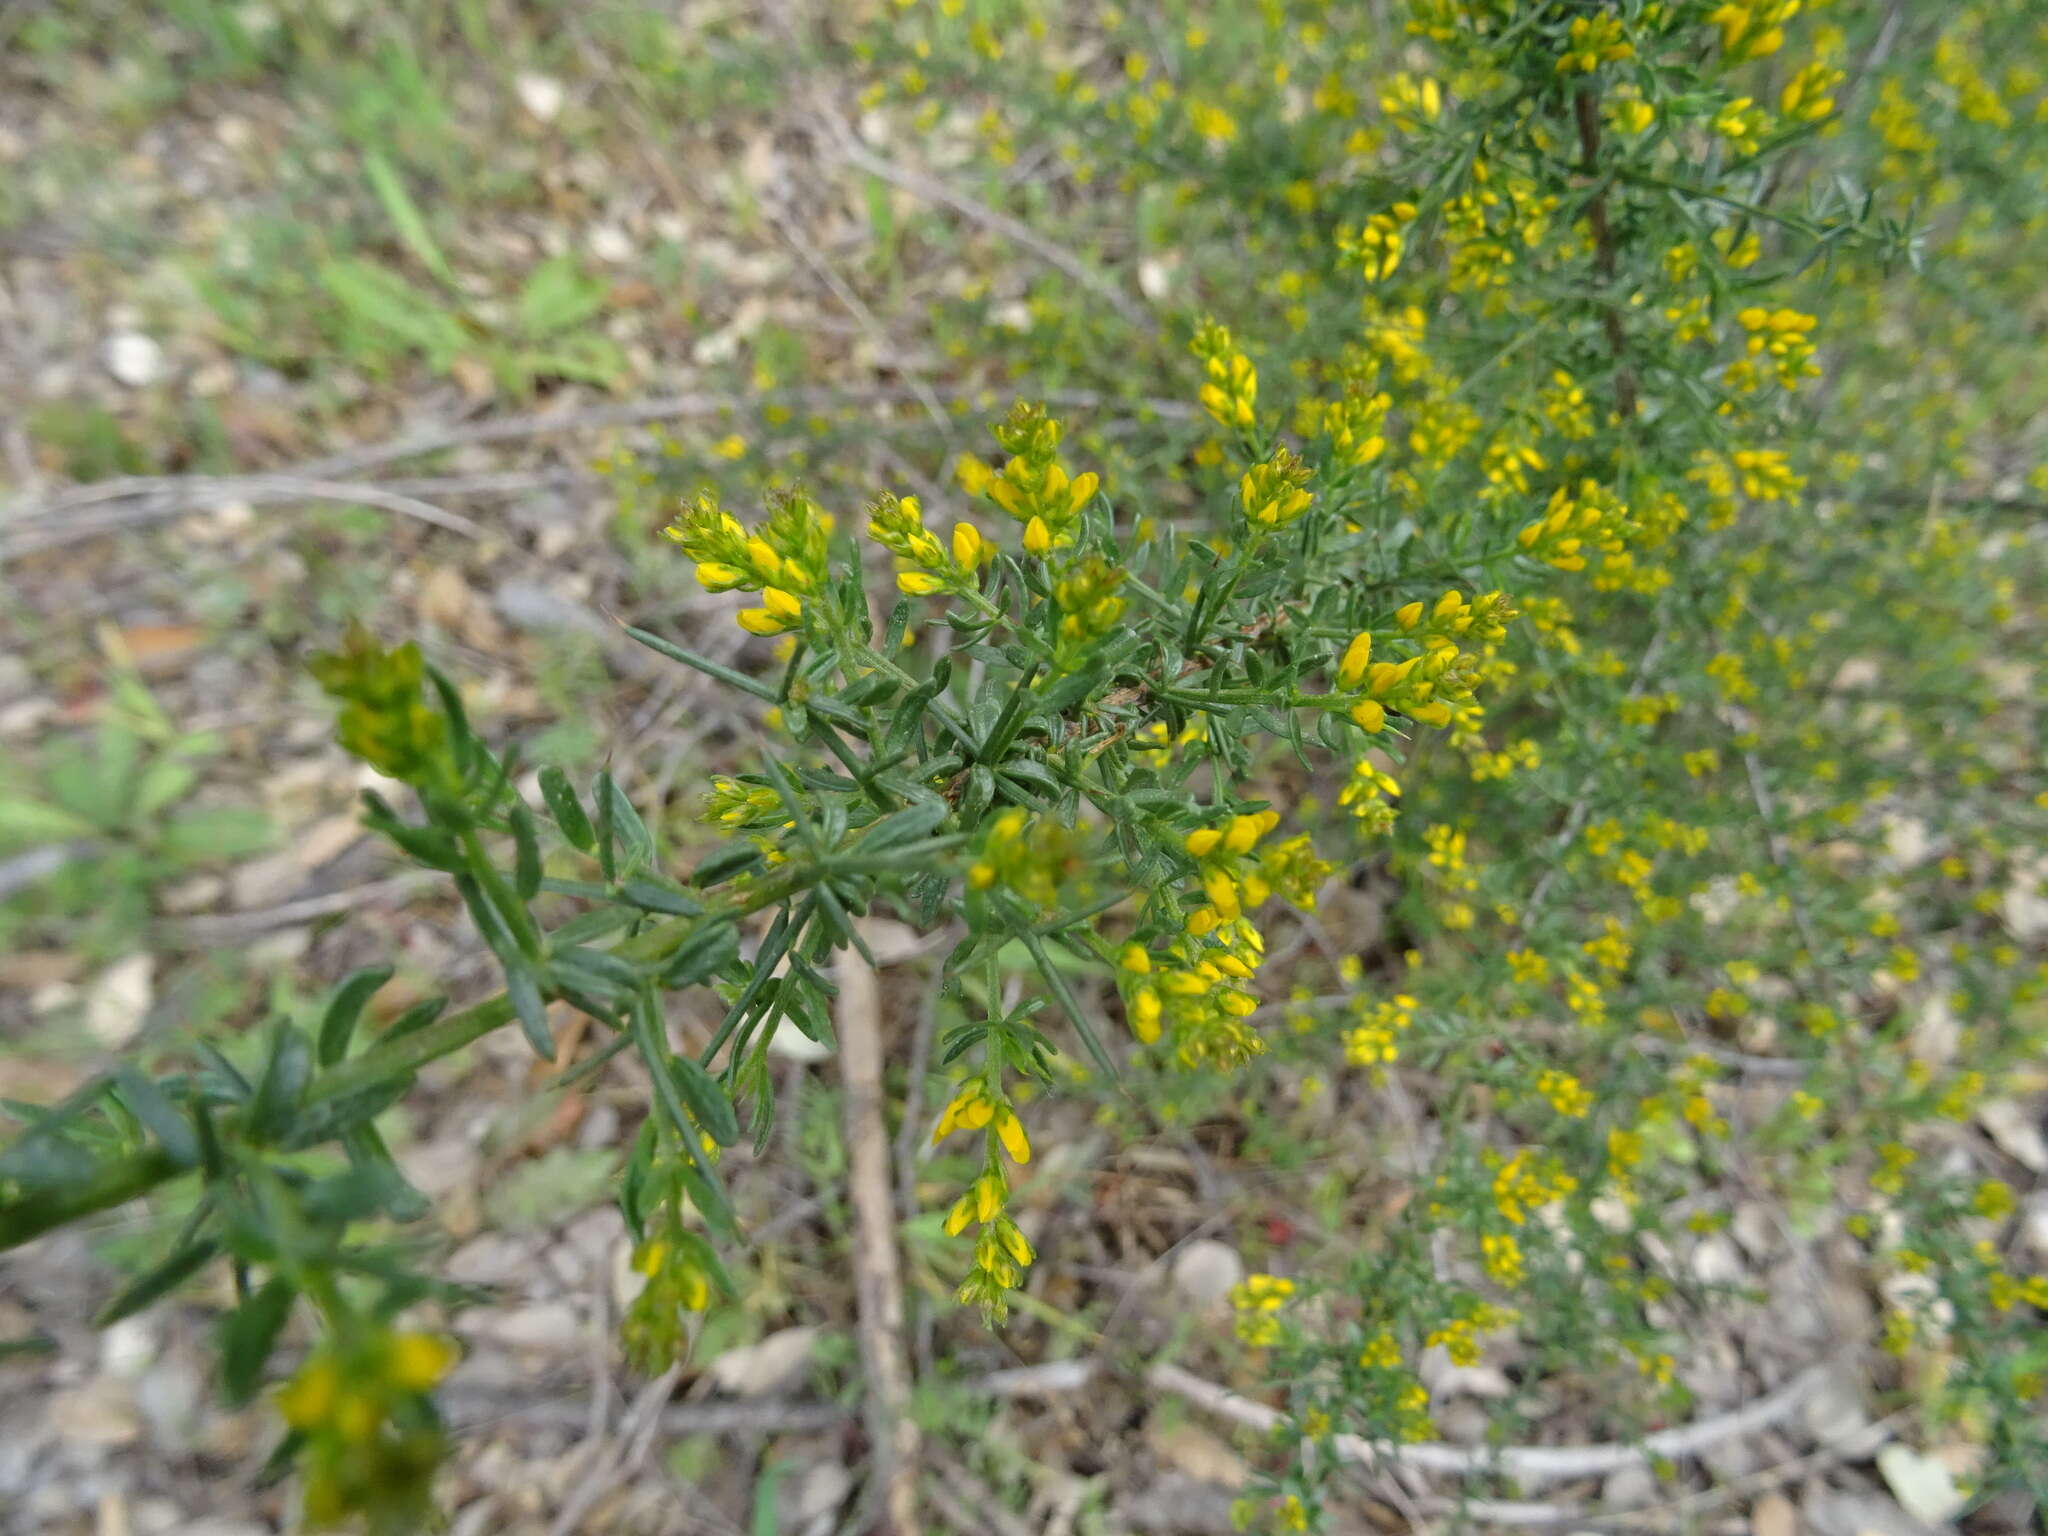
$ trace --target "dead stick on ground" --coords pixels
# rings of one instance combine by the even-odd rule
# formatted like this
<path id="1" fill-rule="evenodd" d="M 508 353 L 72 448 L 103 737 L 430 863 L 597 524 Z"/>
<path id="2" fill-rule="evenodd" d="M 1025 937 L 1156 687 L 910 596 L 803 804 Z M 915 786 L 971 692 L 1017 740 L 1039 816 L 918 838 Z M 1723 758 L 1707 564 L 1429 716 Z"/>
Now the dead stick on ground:
<path id="1" fill-rule="evenodd" d="M 1781 1387 L 1734 1411 L 1645 1436 L 1640 1442 L 1569 1446 L 1464 1447 L 1438 1444 L 1382 1446 L 1353 1435 L 1336 1435 L 1331 1443 L 1339 1460 L 1371 1468 L 1404 1465 L 1427 1471 L 1457 1475 L 1492 1472 L 1531 1484 L 1604 1474 L 1628 1466 L 1647 1464 L 1653 1457 L 1680 1458 L 1780 1422 L 1797 1412 L 1829 1379 L 1832 1367 L 1823 1363 L 1805 1370 Z M 1161 1364 L 1147 1372 L 1147 1382 L 1222 1418 L 1269 1434 L 1285 1422 L 1283 1414 L 1171 1365 Z"/>
<path id="2" fill-rule="evenodd" d="M 879 1529 L 891 1536 L 912 1536 L 917 1530 L 919 1430 L 909 1410 L 910 1377 L 903 1336 L 903 1309 L 889 1143 L 885 1127 L 879 990 L 875 973 L 858 953 L 848 949 L 834 968 L 839 991 L 835 1009 L 843 1090 L 843 1124 L 855 1225 L 853 1258 L 860 1349 L 866 1381 L 864 1412 L 881 1501 Z"/>

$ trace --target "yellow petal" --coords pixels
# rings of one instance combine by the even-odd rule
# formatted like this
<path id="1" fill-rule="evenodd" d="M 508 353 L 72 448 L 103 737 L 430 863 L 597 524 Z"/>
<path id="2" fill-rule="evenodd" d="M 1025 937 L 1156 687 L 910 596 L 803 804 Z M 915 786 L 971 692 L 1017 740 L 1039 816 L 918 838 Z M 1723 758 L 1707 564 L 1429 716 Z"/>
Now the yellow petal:
<path id="1" fill-rule="evenodd" d="M 1012 1159 L 1020 1165 L 1030 1162 L 1031 1150 L 1028 1138 L 1020 1121 L 1013 1111 L 1005 1107 L 996 1118 L 996 1129 L 998 1138 Z"/>
<path id="2" fill-rule="evenodd" d="M 962 522 L 955 525 L 952 536 L 952 549 L 955 562 L 965 570 L 972 571 L 982 560 L 986 552 L 986 546 L 976 526 L 971 523 Z"/>
<path id="3" fill-rule="evenodd" d="M 424 1392 L 436 1385 L 453 1365 L 457 1357 L 457 1350 L 453 1342 L 442 1336 L 416 1332 L 394 1334 L 390 1342 L 388 1376 L 393 1385 L 410 1392 Z"/>
<path id="4" fill-rule="evenodd" d="M 1338 670 L 1338 679 L 1341 686 L 1347 689 L 1355 688 L 1362 679 L 1371 658 L 1372 636 L 1369 632 L 1359 632 L 1348 645 L 1341 659 Z"/>

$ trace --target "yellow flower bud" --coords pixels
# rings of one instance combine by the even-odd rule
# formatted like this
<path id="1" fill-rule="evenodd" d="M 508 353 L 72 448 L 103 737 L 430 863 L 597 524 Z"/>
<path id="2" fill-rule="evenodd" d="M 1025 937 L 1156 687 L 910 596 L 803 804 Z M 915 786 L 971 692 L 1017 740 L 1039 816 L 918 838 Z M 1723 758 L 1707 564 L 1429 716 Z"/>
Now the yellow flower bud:
<path id="1" fill-rule="evenodd" d="M 1339 663 L 1338 678 L 1340 686 L 1346 689 L 1356 688 L 1364 676 L 1371 657 L 1372 639 L 1370 632 L 1359 632 L 1348 645 Z"/>
<path id="2" fill-rule="evenodd" d="M 955 524 L 951 542 L 954 561 L 964 570 L 972 572 L 991 552 L 975 525 L 967 522 Z"/>
<path id="3" fill-rule="evenodd" d="M 943 581 L 937 576 L 925 571 L 905 571 L 898 574 L 897 583 L 902 592 L 912 595 L 929 595 L 943 589 Z"/>
<path id="4" fill-rule="evenodd" d="M 995 1117 L 995 1126 L 998 1138 L 1006 1151 L 1015 1162 L 1023 1164 L 1030 1162 L 1031 1150 L 1028 1138 L 1020 1121 L 1013 1111 L 1005 1105 Z"/>
<path id="5" fill-rule="evenodd" d="M 386 1375 L 392 1384 L 410 1392 L 426 1392 L 437 1384 L 453 1365 L 457 1357 L 456 1346 L 446 1337 L 416 1332 L 394 1334 L 391 1341 Z"/>
<path id="6" fill-rule="evenodd" d="M 1222 838 L 1222 830 L 1214 828 L 1202 828 L 1188 834 L 1185 840 L 1185 847 L 1190 854 L 1198 858 L 1204 857 L 1216 848 Z"/>
<path id="7" fill-rule="evenodd" d="M 746 573 L 734 566 L 716 562 L 701 562 L 695 568 L 696 579 L 709 591 L 716 592 L 730 590 L 743 584 L 747 579 Z"/>
<path id="8" fill-rule="evenodd" d="M 1135 943 L 1125 945 L 1119 957 L 1120 968 L 1135 974 L 1147 974 L 1152 970 L 1151 956 L 1143 946 Z"/>
<path id="9" fill-rule="evenodd" d="M 956 1236 L 963 1232 L 974 1218 L 973 1192 L 971 1190 L 959 1197 L 950 1209 L 944 1225 L 945 1232 L 950 1236 Z"/>
<path id="10" fill-rule="evenodd" d="M 1161 1031 L 1162 1002 L 1158 992 L 1149 985 L 1135 991 L 1131 1003 L 1131 1020 L 1133 1031 L 1142 1044 L 1150 1044 L 1157 1040 Z"/>
<path id="11" fill-rule="evenodd" d="M 1026 1266 L 1033 1262 L 1035 1255 L 1029 1243 L 1014 1223 L 1006 1219 L 996 1225 L 996 1234 L 999 1241 L 1019 1266 Z"/>
<path id="12" fill-rule="evenodd" d="M 317 1356 L 305 1364 L 278 1395 L 278 1409 L 286 1423 L 296 1429 L 312 1429 L 326 1422 L 332 1414 L 340 1387 L 340 1371 L 332 1358 Z"/>
<path id="13" fill-rule="evenodd" d="M 1350 712 L 1351 719 L 1369 733 L 1377 733 L 1385 728 L 1386 713 L 1383 705 L 1374 700 L 1360 700 Z"/>
<path id="14" fill-rule="evenodd" d="M 1051 536 L 1049 527 L 1041 517 L 1033 516 L 1026 527 L 1023 539 L 1023 546 L 1026 552 L 1042 559 L 1051 550 Z"/>

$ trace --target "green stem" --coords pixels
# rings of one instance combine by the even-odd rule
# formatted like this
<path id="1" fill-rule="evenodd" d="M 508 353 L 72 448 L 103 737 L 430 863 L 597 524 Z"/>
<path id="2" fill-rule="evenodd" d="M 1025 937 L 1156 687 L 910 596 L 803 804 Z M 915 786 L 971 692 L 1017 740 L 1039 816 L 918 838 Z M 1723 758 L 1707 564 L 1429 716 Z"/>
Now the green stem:
<path id="1" fill-rule="evenodd" d="M 0 1200 L 0 1251 L 19 1246 L 59 1226 L 143 1196 L 180 1174 L 198 1171 L 179 1164 L 162 1148 L 150 1148 L 103 1163 L 80 1185 Z M 306 1107 L 331 1102 L 409 1074 L 468 1045 L 512 1020 L 514 1009 L 502 993 L 394 1041 L 380 1044 L 323 1075 L 305 1096 Z M 651 964 L 671 955 L 696 928 L 707 920 L 723 921 L 777 904 L 807 886 L 814 872 L 798 867 L 743 892 L 729 904 L 698 917 L 666 921 L 620 944 L 615 953 L 632 964 Z"/>
<path id="2" fill-rule="evenodd" d="M 102 1165 L 80 1185 L 40 1191 L 0 1204 L 0 1252 L 20 1245 L 50 1230 L 90 1214 L 119 1206 L 145 1193 L 185 1169 L 161 1148 L 152 1148 Z"/>

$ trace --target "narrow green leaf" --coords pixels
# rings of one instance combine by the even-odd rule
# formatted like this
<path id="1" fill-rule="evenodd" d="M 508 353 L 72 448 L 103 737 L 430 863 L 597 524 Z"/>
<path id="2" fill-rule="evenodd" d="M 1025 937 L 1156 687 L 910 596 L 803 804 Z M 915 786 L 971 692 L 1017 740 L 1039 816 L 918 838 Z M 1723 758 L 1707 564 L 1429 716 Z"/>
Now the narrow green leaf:
<path id="1" fill-rule="evenodd" d="M 177 1288 L 219 1254 L 221 1245 L 215 1239 L 209 1238 L 178 1244 L 170 1254 L 125 1286 L 100 1309 L 93 1319 L 94 1328 L 104 1328 L 144 1310 Z"/>
<path id="2" fill-rule="evenodd" d="M 601 771 L 594 782 L 592 795 L 599 805 L 601 822 L 607 826 L 624 860 L 620 873 L 629 875 L 653 864 L 656 852 L 653 837 L 622 789 L 608 772 Z"/>
<path id="3" fill-rule="evenodd" d="M 622 882 L 620 893 L 624 900 L 644 910 L 677 916 L 696 916 L 704 910 L 701 904 L 692 899 L 670 881 L 656 877 L 640 876 Z"/>
<path id="4" fill-rule="evenodd" d="M 123 1063 L 114 1070 L 114 1092 L 121 1101 L 150 1132 L 181 1167 L 191 1167 L 198 1163 L 200 1156 L 199 1144 L 191 1122 L 156 1085 L 143 1076 L 134 1066 Z"/>
<path id="5" fill-rule="evenodd" d="M 581 852 L 589 853 L 595 846 L 595 835 L 574 788 L 560 767 L 550 766 L 540 770 L 539 785 L 542 795 L 557 826 L 568 841 Z"/>
<path id="6" fill-rule="evenodd" d="M 508 818 L 515 843 L 514 888 L 522 900 L 531 902 L 539 892 L 542 869 L 535 819 L 524 803 L 514 800 Z"/>
<path id="7" fill-rule="evenodd" d="M 262 1383 L 263 1373 L 297 1296 L 297 1289 L 282 1275 L 274 1275 L 239 1307 L 224 1318 L 218 1330 L 222 1392 L 229 1405 L 240 1406 L 252 1400 Z"/>
<path id="8" fill-rule="evenodd" d="M 762 861 L 763 855 L 753 844 L 737 841 L 727 847 L 711 854 L 701 861 L 691 876 L 691 884 L 704 889 L 716 885 L 754 867 Z"/>
<path id="9" fill-rule="evenodd" d="M 778 698 L 775 689 L 769 685 L 695 653 L 651 633 L 632 626 L 623 626 L 626 634 L 643 645 L 668 658 L 679 662 L 755 697 L 771 702 Z"/>
<path id="10" fill-rule="evenodd" d="M 735 926 L 729 918 L 721 916 L 697 927 L 669 957 L 662 975 L 662 984 L 667 989 L 678 990 L 703 983 L 726 969 L 738 957 L 738 944 Z"/>
<path id="11" fill-rule="evenodd" d="M 456 284 L 455 274 L 428 229 L 423 215 L 405 187 L 402 178 L 386 157 L 375 149 L 364 156 L 365 177 L 384 210 L 400 240 L 424 267 L 443 283 L 453 288 Z"/>
<path id="12" fill-rule="evenodd" d="M 304 1037 L 286 1021 L 281 1019 L 274 1027 L 271 1049 L 262 1075 L 258 1080 L 247 1113 L 248 1128 L 261 1141 L 275 1140 L 289 1127 L 311 1071 L 312 1054 Z"/>
<path id="13" fill-rule="evenodd" d="M 700 1126 L 721 1146 L 731 1146 L 737 1141 L 739 1133 L 737 1118 L 733 1105 L 720 1085 L 692 1058 L 681 1054 L 671 1057 L 677 1087 Z"/>
<path id="14" fill-rule="evenodd" d="M 1026 931 L 1021 937 L 1042 976 L 1079 1034 L 1091 1058 L 1106 1077 L 1114 1080 L 1118 1074 L 1093 1028 L 1088 1022 L 1067 981 L 1046 951 L 1042 940 L 1034 932 Z"/>
<path id="15" fill-rule="evenodd" d="M 556 1046 L 547 1017 L 546 1004 L 534 973 L 523 962 L 515 963 L 508 961 L 505 966 L 506 991 L 524 1035 L 536 1053 L 544 1060 L 552 1062 L 556 1059 Z"/>
<path id="16" fill-rule="evenodd" d="M 344 1058 L 362 1012 L 371 996 L 391 979 L 395 971 L 388 964 L 359 969 L 346 978 L 337 990 L 324 1014 L 318 1036 L 317 1060 L 321 1066 L 332 1066 Z"/>

